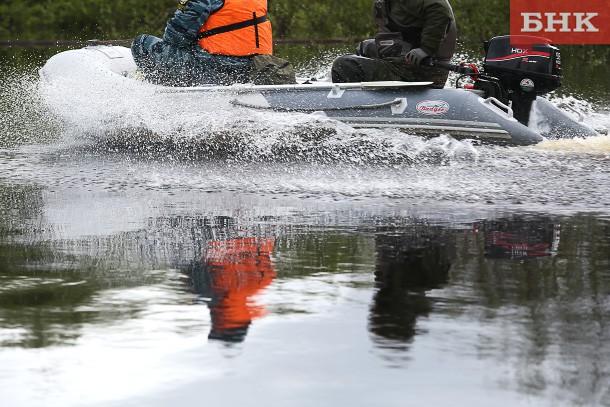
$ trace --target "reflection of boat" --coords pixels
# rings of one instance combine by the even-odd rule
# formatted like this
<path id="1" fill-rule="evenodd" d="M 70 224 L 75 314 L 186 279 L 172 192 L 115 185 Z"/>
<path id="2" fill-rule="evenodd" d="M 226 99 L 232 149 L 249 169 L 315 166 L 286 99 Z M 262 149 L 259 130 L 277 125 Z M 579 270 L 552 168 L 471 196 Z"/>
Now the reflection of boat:
<path id="1" fill-rule="evenodd" d="M 414 224 L 410 229 L 400 229 L 390 228 L 377 230 L 375 238 L 375 246 L 377 254 L 375 273 L 375 280 L 378 290 L 374 296 L 369 319 L 369 329 L 375 335 L 374 340 L 382 347 L 401 348 L 415 336 L 417 319 L 428 314 L 432 309 L 432 300 L 427 297 L 427 291 L 443 287 L 449 281 L 449 274 L 455 255 L 455 233 L 449 229 L 422 224 Z"/>
<path id="2" fill-rule="evenodd" d="M 272 282 L 276 275 L 275 270 L 270 257 L 273 251 L 274 243 L 274 238 L 241 237 L 222 240 L 212 240 L 207 245 L 203 261 L 190 271 L 194 291 L 205 299 L 210 310 L 212 325 L 209 338 L 232 342 L 238 342 L 244 340 L 252 320 L 265 315 L 265 308 L 255 303 L 252 298 Z"/>
<path id="3" fill-rule="evenodd" d="M 543 136 L 556 137 L 591 136 L 598 135 L 593 129 L 575 121 L 547 100 L 537 96 L 560 86 L 559 51 L 547 43 L 533 45 L 529 49 L 517 48 L 505 37 L 498 37 L 490 42 L 484 72 L 479 73 L 472 89 L 433 89 L 426 87 L 427 82 L 380 82 L 335 84 L 327 82 L 303 81 L 294 85 L 279 85 L 275 86 L 244 84 L 228 86 L 170 87 L 151 84 L 138 78 L 137 68 L 128 48 L 93 44 L 85 48 L 60 53 L 49 59 L 39 73 L 45 82 L 59 90 L 69 88 L 73 91 L 89 94 L 96 82 L 102 89 L 101 97 L 107 104 L 114 96 L 103 96 L 105 91 L 113 90 L 121 97 L 126 93 L 136 94 L 139 90 L 148 96 L 141 102 L 148 106 L 157 105 L 168 107 L 180 106 L 181 111 L 198 111 L 202 102 L 208 98 L 214 98 L 214 104 L 229 109 L 247 109 L 306 112 L 320 112 L 329 117 L 358 128 L 396 128 L 412 134 L 431 135 L 447 134 L 457 138 L 477 139 L 498 144 L 531 145 L 543 140 Z M 474 76 L 472 68 L 456 67 L 464 75 Z"/>

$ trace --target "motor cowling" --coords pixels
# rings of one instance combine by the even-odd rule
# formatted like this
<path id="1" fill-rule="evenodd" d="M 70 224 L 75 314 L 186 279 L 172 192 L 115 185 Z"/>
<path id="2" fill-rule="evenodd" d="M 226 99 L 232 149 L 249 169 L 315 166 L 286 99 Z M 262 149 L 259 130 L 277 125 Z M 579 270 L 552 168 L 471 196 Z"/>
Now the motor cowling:
<path id="1" fill-rule="evenodd" d="M 561 86 L 562 77 L 561 72 L 561 56 L 558 48 L 545 39 L 539 37 L 518 35 L 514 36 L 507 35 L 495 37 L 485 43 L 486 54 L 483 66 L 485 74 L 499 79 L 502 84 L 508 91 L 523 94 L 538 95 L 550 92 Z"/>
<path id="2" fill-rule="evenodd" d="M 515 119 L 527 126 L 529 121 L 532 105 L 537 96 L 550 92 L 561 86 L 561 56 L 558 48 L 543 38 L 531 36 L 513 36 L 507 35 L 493 38 L 484 45 L 486 53 L 482 73 L 474 84 L 474 89 L 483 91 L 486 97 L 492 97 L 511 107 Z"/>

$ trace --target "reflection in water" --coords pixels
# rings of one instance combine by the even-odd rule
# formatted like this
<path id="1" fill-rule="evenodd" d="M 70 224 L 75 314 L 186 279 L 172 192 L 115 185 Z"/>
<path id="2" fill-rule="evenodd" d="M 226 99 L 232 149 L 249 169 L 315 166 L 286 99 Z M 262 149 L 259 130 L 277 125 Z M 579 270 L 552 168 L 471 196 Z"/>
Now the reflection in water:
<path id="1" fill-rule="evenodd" d="M 558 248 L 560 233 L 560 225 L 546 218 L 525 219 L 520 217 L 503 219 L 483 221 L 474 225 L 475 230 L 481 229 L 485 237 L 485 247 L 484 252 L 486 258 L 520 259 L 541 257 L 555 254 Z"/>
<path id="2" fill-rule="evenodd" d="M 84 193 L 82 202 L 29 187 L 0 187 L 0 374 L 4 389 L 28 389 L 11 392 L 8 405 L 32 405 L 32 399 L 47 401 L 47 386 L 28 395 L 32 383 L 56 382 L 74 387 L 75 377 L 97 377 L 81 394 L 128 385 L 117 405 L 169 405 L 130 402 L 131 395 L 147 397 L 159 388 L 174 388 L 167 401 L 179 393 L 196 399 L 207 386 L 228 405 L 250 403 L 249 392 L 234 393 L 234 387 L 246 381 L 269 396 L 268 406 L 294 404 L 295 398 L 278 399 L 265 385 L 281 383 L 286 376 L 308 384 L 298 396 L 306 398 L 317 391 L 362 406 L 376 396 L 383 405 L 412 396 L 427 402 L 435 397 L 427 387 L 415 387 L 432 375 L 449 384 L 433 405 L 445 405 L 460 388 L 479 400 L 492 394 L 492 404 L 519 405 L 526 399 L 537 405 L 609 405 L 610 372 L 605 361 L 610 360 L 610 302 L 610 222 L 599 216 L 489 216 L 473 224 L 472 217 L 450 222 L 393 214 L 350 211 L 275 211 L 243 212 L 245 205 L 231 211 L 199 201 L 173 206 L 166 202 L 154 202 L 161 212 L 146 206 L 146 199 L 121 201 L 115 197 L 107 200 Z M 254 339 L 249 328 L 266 310 L 254 300 L 263 290 L 269 313 L 264 334 Z M 370 395 L 370 388 L 348 387 L 364 379 L 383 381 L 393 393 Z M 227 362 L 216 345 L 249 340 L 248 346 L 227 347 L 241 353 Z M 74 215 L 94 202 L 101 208 L 86 213 L 104 219 L 79 229 L 86 217 Z M 58 384 L 52 405 L 77 405 L 64 398 L 73 393 Z M 139 377 L 141 382 L 153 382 L 148 388 L 134 386 L 122 377 Z M 159 387 L 149 371 L 166 380 Z M 136 206 L 140 213 L 119 210 Z M 122 213 L 107 220 L 101 214 Z M 230 213 L 232 217 L 213 216 L 217 213 Z M 194 383 L 189 393 L 181 388 Z M 206 334 L 214 341 L 201 341 Z"/>
<path id="3" fill-rule="evenodd" d="M 508 367 L 503 375 L 495 369 L 489 371 L 517 392 L 548 401 L 549 405 L 584 406 L 609 405 L 610 373 L 602 361 L 608 360 L 610 349 L 607 345 L 610 332 L 608 321 L 610 282 L 610 244 L 608 222 L 594 217 L 513 216 L 501 219 L 483 221 L 474 227 L 475 232 L 458 243 L 458 267 L 452 268 L 452 284 L 437 297 L 450 301 L 445 318 L 459 323 L 451 332 L 454 347 L 461 342 L 467 346 L 476 343 L 478 358 L 492 362 L 494 366 Z M 490 236 L 505 235 L 497 248 L 490 247 Z M 544 250 L 511 250 L 510 242 Z M 477 337 L 464 333 L 468 329 L 478 329 Z M 559 241 L 559 227 L 561 223 L 561 237 Z"/>
<path id="4" fill-rule="evenodd" d="M 450 230 L 423 224 L 415 225 L 407 230 L 386 229 L 377 231 L 375 241 L 377 256 L 375 279 L 378 289 L 374 297 L 369 320 L 369 329 L 374 335 L 375 343 L 382 348 L 399 349 L 408 350 L 408 345 L 417 333 L 416 324 L 418 317 L 428 315 L 432 308 L 432 301 L 425 295 L 428 290 L 441 287 L 447 283 L 455 249 L 454 232 Z"/>
<path id="5" fill-rule="evenodd" d="M 240 342 L 244 340 L 252 320 L 265 315 L 265 307 L 254 302 L 253 298 L 272 282 L 275 276 L 276 272 L 271 260 L 275 239 L 271 237 L 231 237 L 226 239 L 212 240 L 208 242 L 202 259 L 194 263 L 188 270 L 192 290 L 201 297 L 203 301 L 207 303 L 210 310 L 212 328 L 208 338 L 231 342 Z M 230 230 L 223 230 L 224 234 L 230 233 Z"/>

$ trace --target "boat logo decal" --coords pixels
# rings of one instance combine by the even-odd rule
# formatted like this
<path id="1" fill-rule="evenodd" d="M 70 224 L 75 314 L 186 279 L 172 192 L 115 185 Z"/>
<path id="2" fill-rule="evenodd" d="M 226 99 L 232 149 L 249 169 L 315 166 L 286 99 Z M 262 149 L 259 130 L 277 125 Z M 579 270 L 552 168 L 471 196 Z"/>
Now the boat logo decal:
<path id="1" fill-rule="evenodd" d="M 429 115 L 434 115 L 436 116 L 445 114 L 449 110 L 450 106 L 446 101 L 440 100 L 425 100 L 420 102 L 416 105 L 416 109 L 420 114 Z"/>
<path id="2" fill-rule="evenodd" d="M 532 79 L 527 78 L 520 80 L 520 85 L 521 89 L 525 92 L 529 92 L 533 90 L 534 90 L 535 85 Z"/>

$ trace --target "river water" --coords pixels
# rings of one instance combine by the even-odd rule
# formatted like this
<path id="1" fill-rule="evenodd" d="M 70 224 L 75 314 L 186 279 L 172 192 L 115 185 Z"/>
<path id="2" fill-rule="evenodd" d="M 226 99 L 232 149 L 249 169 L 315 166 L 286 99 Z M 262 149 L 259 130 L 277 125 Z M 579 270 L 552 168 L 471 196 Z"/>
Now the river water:
<path id="1" fill-rule="evenodd" d="M 93 88 L 89 95 L 53 95 L 38 82 L 36 71 L 47 54 L 26 61 L 3 57 L 0 147 L 0 405 L 7 406 L 156 406 L 196 404 L 271 406 L 383 405 L 610 406 L 610 136 L 545 142 L 533 147 L 493 147 L 443 136 L 427 140 L 390 130 L 356 130 L 312 115 L 222 111 L 203 100 L 201 112 L 176 110 L 162 114 L 127 91 L 100 105 Z M 594 96 L 554 95 L 555 100 L 577 107 L 593 127 L 610 126 L 610 97 L 610 71 L 605 71 Z M 312 75 L 328 70 L 327 54 L 301 69 Z"/>

